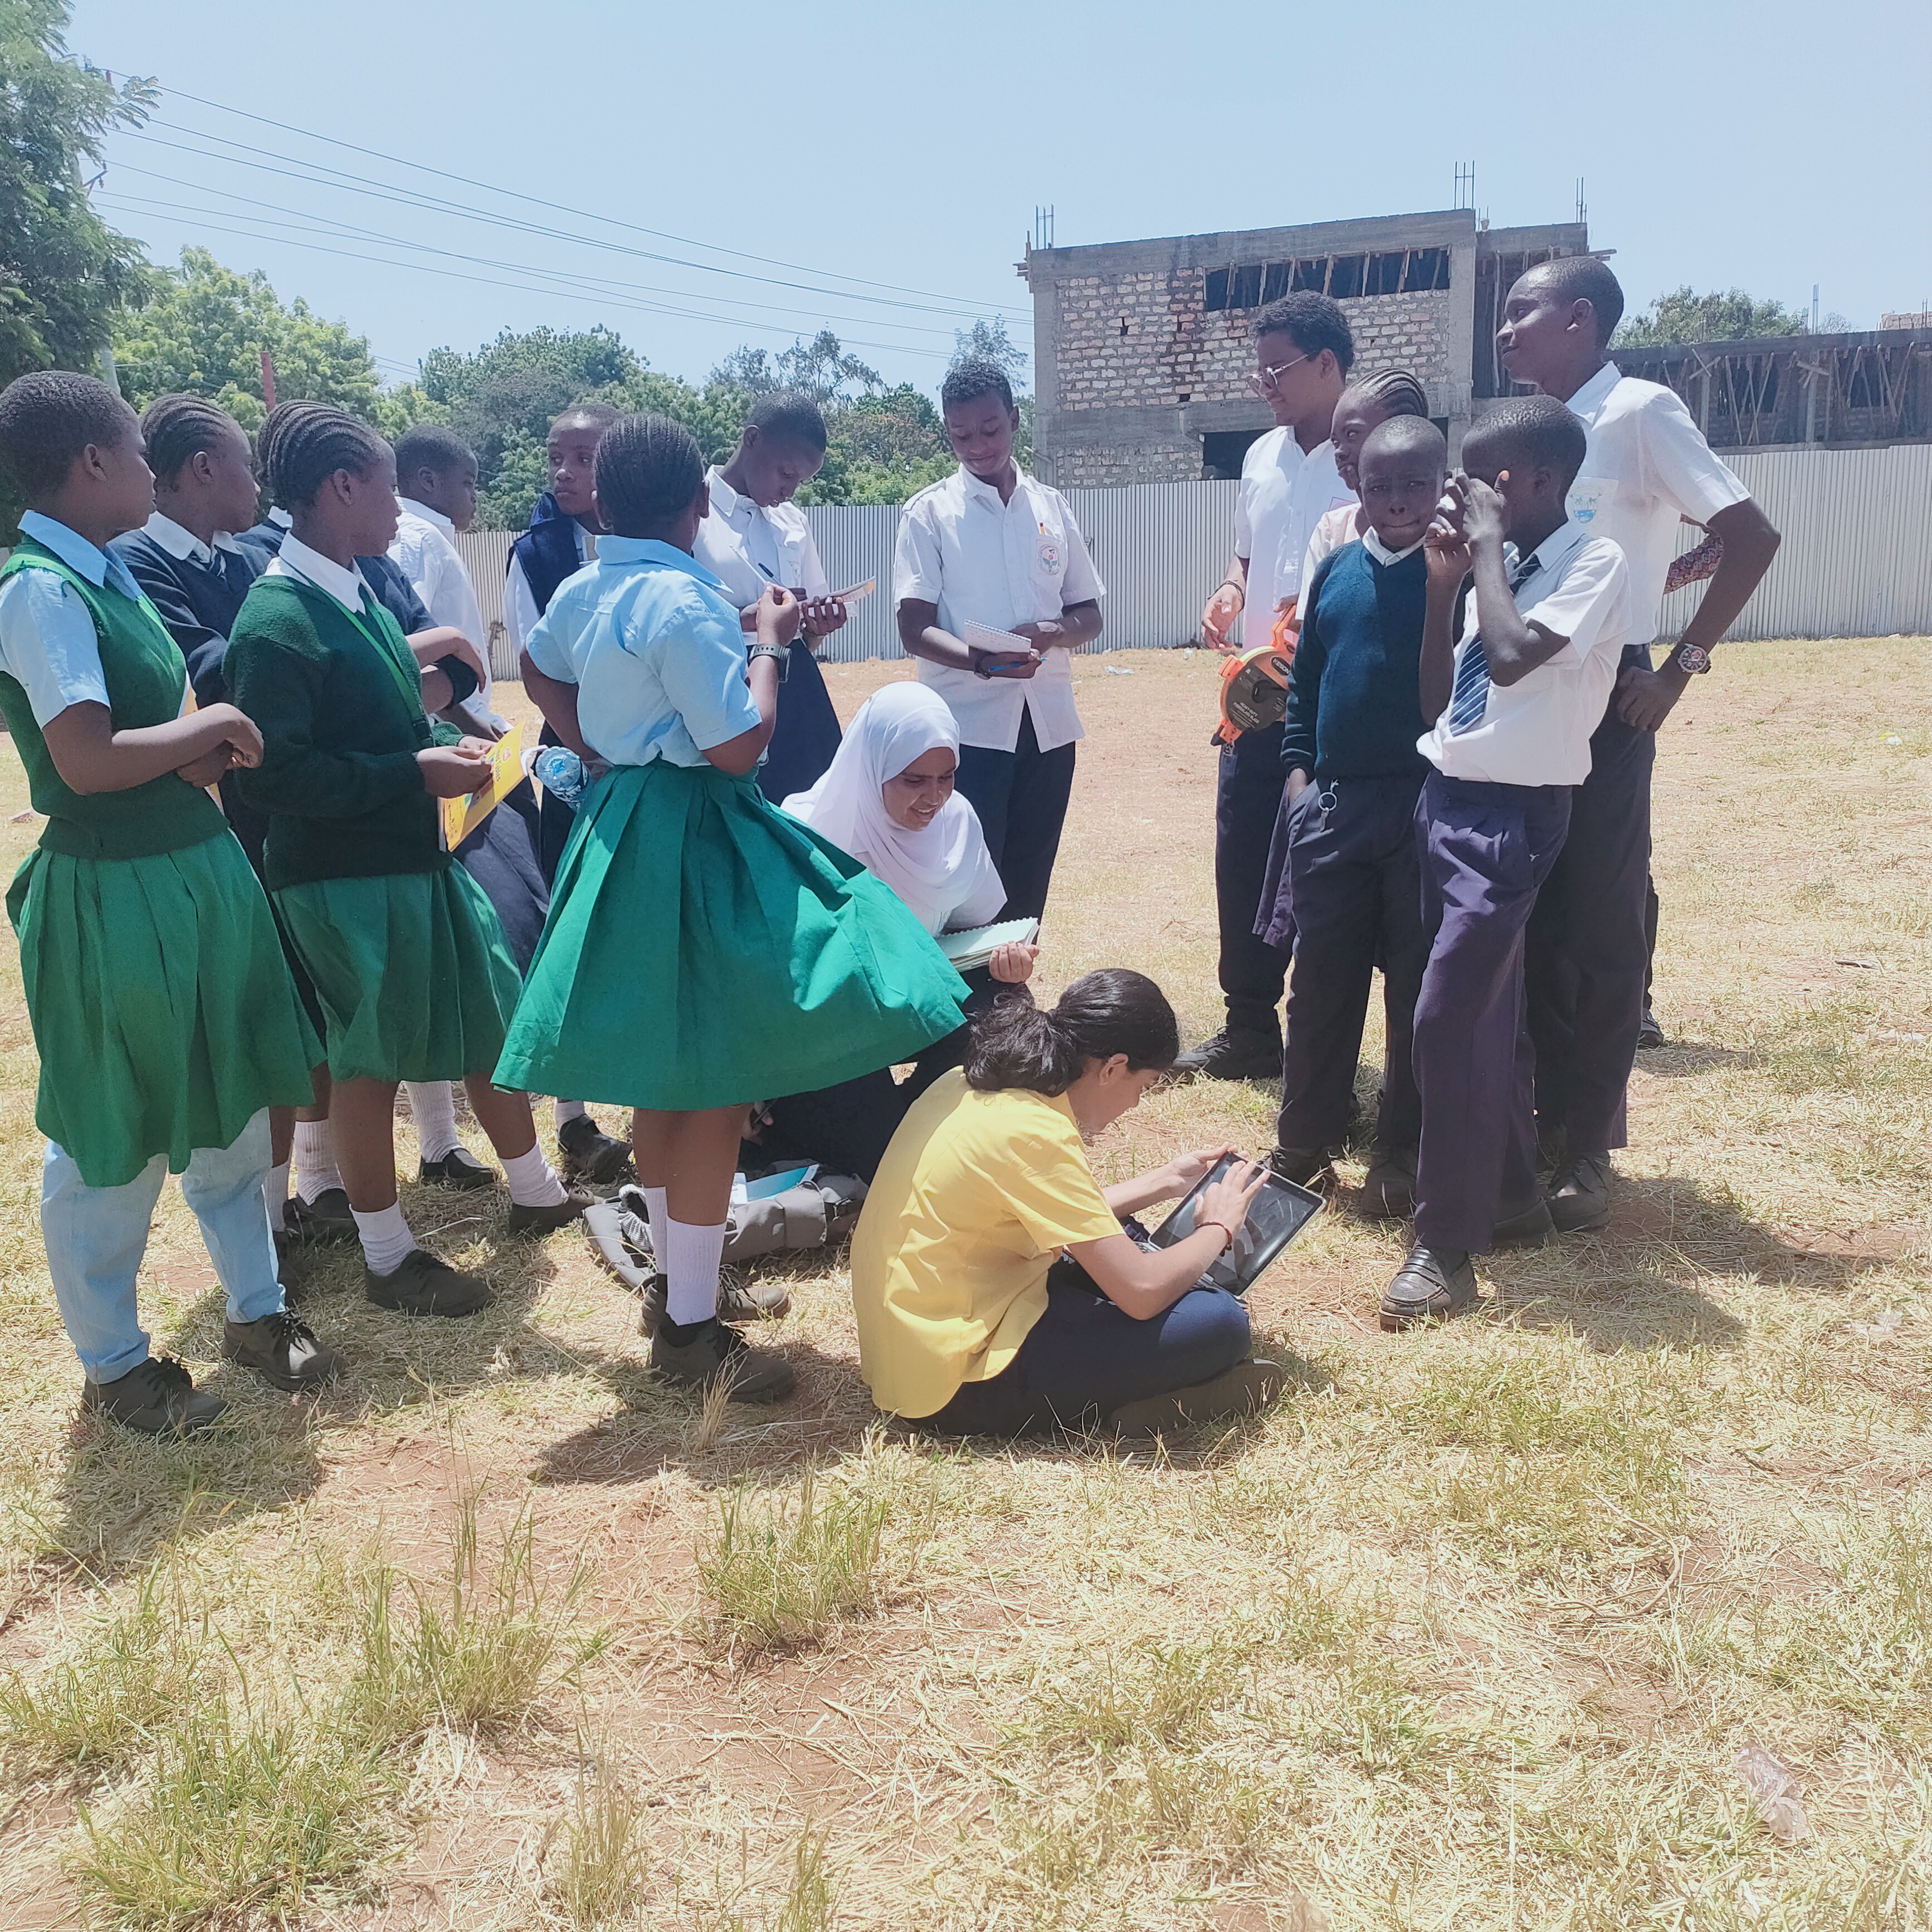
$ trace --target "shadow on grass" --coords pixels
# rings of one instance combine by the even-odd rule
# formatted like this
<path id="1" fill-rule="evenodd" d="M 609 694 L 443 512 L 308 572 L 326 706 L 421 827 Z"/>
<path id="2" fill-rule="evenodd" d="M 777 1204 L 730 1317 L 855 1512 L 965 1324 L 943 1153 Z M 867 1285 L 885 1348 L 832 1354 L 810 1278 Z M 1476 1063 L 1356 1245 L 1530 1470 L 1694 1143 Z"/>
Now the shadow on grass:
<path id="1" fill-rule="evenodd" d="M 1663 1047 L 1643 1049 L 1638 1055 L 1634 1070 L 1663 1078 L 1696 1078 L 1723 1067 L 1752 1064 L 1758 1057 L 1754 1052 L 1686 1040 L 1671 1040 Z"/>
<path id="2" fill-rule="evenodd" d="M 1490 1309 L 1527 1328 L 1568 1328 L 1603 1350 L 1736 1347 L 1744 1339 L 1747 1325 L 1708 1292 L 1714 1279 L 1748 1276 L 1763 1284 L 1831 1294 L 1847 1292 L 1864 1274 L 1888 1264 L 1885 1255 L 1830 1252 L 1792 1240 L 1746 1214 L 1724 1188 L 1684 1177 L 1619 1178 L 1616 1183 L 1611 1222 L 1594 1234 L 1568 1236 L 1541 1250 L 1493 1256 L 1479 1264 L 1493 1292 Z"/>

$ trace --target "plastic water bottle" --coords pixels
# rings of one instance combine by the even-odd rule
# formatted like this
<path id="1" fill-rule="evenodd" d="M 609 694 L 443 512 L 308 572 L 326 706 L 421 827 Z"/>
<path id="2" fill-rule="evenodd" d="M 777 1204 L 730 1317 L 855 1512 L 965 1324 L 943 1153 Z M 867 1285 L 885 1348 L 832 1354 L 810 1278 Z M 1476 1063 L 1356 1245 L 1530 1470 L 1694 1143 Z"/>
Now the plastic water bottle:
<path id="1" fill-rule="evenodd" d="M 532 772 L 543 788 L 571 810 L 576 810 L 589 787 L 589 778 L 579 755 L 562 746 L 548 746 L 541 748 L 532 764 Z"/>

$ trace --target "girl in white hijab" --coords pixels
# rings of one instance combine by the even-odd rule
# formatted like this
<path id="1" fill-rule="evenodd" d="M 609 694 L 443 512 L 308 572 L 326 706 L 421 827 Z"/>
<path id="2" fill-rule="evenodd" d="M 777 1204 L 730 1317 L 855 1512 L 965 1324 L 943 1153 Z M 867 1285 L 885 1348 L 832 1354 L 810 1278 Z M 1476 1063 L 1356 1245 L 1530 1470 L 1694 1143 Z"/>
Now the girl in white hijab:
<path id="1" fill-rule="evenodd" d="M 787 796 L 782 808 L 863 863 L 874 876 L 892 887 L 932 934 L 989 924 L 998 918 L 1006 898 L 973 806 L 953 788 L 960 742 L 957 725 L 943 699 L 922 683 L 890 684 L 872 696 L 856 715 L 826 773 L 810 790 Z M 1038 948 L 1011 943 L 994 950 L 988 969 L 995 981 L 1018 984 L 1030 976 Z"/>

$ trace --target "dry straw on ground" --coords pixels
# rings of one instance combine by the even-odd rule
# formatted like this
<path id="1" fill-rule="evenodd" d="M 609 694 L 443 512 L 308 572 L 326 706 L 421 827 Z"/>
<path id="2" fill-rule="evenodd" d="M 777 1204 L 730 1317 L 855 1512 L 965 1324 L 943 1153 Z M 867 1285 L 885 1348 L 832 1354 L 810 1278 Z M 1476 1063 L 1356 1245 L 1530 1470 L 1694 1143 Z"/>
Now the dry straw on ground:
<path id="1" fill-rule="evenodd" d="M 1932 924 L 1925 646 L 1921 640 L 1731 647 L 1667 729 L 1659 774 L 1660 1007 L 1676 1045 L 1640 1062 L 1616 1220 L 1603 1235 L 1488 1267 L 1484 1312 L 1438 1334 L 1382 1337 L 1372 1309 L 1401 1232 L 1336 1211 L 1257 1290 L 1257 1330 L 1295 1369 L 1289 1393 L 1251 1425 L 1152 1452 L 1078 1444 L 965 1449 L 877 1422 L 862 1390 L 840 1257 L 798 1257 L 781 1343 L 800 1372 L 790 1404 L 711 1414 L 652 1384 L 631 1304 L 568 1234 L 520 1244 L 501 1232 L 502 1198 L 405 1190 L 415 1224 L 500 1290 L 476 1321 L 413 1326 L 362 1305 L 349 1256 L 311 1265 L 305 1306 L 349 1360 L 340 1386 L 314 1403 L 277 1396 L 218 1363 L 221 1306 L 190 1222 L 170 1190 L 142 1285 L 155 1332 L 234 1405 L 213 1441 L 156 1446 L 82 1423 L 34 1229 L 34 1057 L 10 956 L 0 1003 L 0 1509 L 1 1924 L 410 1928 L 981 1928 L 1452 1929 L 1925 1928 L 1932 1917 L 1932 1505 L 1926 1502 Z M 1214 1019 L 1210 661 L 1139 653 L 1076 666 L 1088 729 L 1042 970 L 1049 986 L 1104 962 L 1155 973 L 1196 1033 Z M 1109 1177 L 1210 1140 L 1265 1145 L 1272 1106 L 1260 1090 L 1201 1085 L 1160 1091 L 1096 1150 Z M 1737 1769 L 1747 1745 L 1789 1766 L 1809 1830 L 1788 1842 L 1769 1829 Z M 842 710 L 898 668 L 834 668 Z M 26 802 L 8 763 L 0 818 Z"/>

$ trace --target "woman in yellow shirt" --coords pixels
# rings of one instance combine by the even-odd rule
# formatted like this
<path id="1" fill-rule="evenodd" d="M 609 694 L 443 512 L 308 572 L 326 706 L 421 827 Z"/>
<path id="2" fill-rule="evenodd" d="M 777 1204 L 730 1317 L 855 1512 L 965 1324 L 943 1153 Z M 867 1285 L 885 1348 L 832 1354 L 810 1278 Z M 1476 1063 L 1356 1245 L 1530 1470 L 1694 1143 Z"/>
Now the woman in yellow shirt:
<path id="1" fill-rule="evenodd" d="M 1102 1426 L 1125 1434 L 1151 1434 L 1258 1407 L 1280 1388 L 1280 1368 L 1250 1357 L 1250 1323 L 1243 1303 L 1226 1291 L 1195 1284 L 1234 1238 L 1262 1177 L 1245 1164 L 1204 1192 L 1196 1232 L 1168 1249 L 1146 1252 L 1123 1229 L 1120 1216 L 1186 1192 L 1227 1149 L 1206 1150 L 1107 1190 L 1094 1179 L 1082 1142 L 1132 1108 L 1177 1057 L 1180 1040 L 1174 1011 L 1153 981 L 1126 969 L 1106 969 L 1076 981 L 1050 1012 L 1017 1000 L 1000 1004 L 975 1022 L 965 1067 L 942 1076 L 910 1108 L 880 1164 L 853 1240 L 852 1274 L 863 1376 L 879 1406 L 950 1432 L 1015 1435 L 1058 1426 Z"/>

